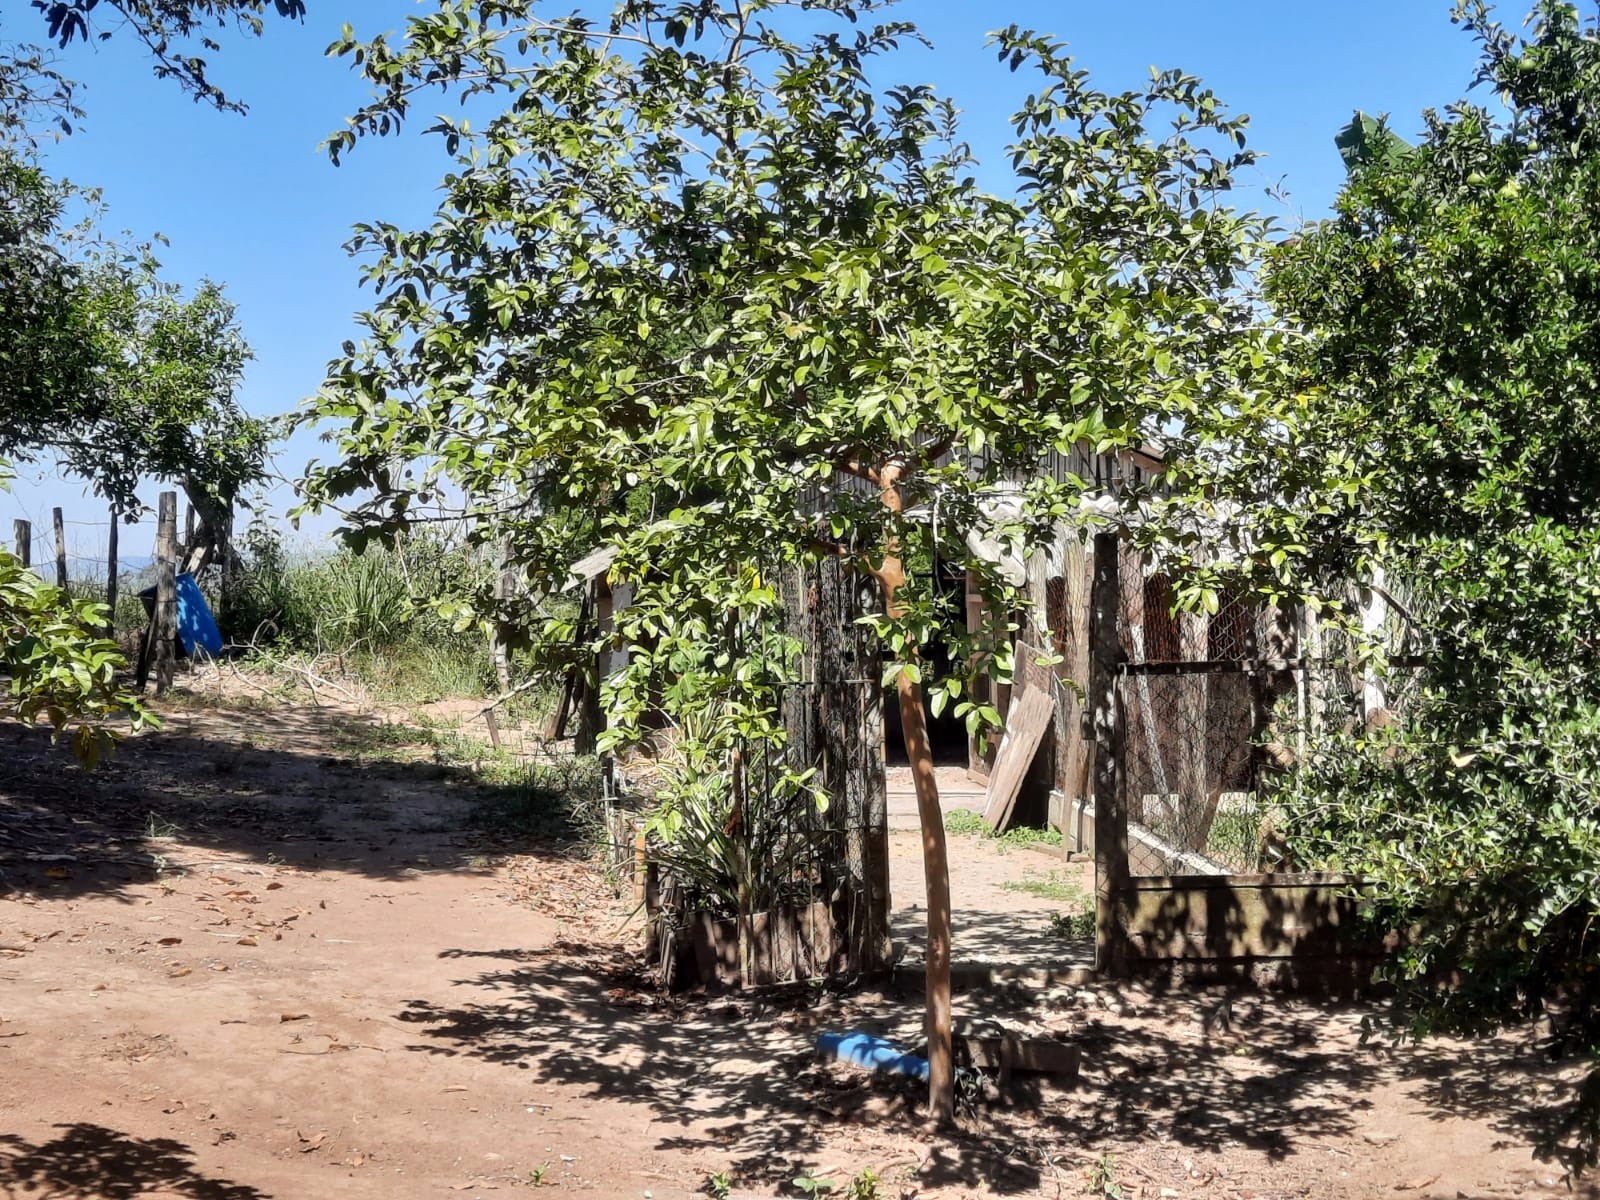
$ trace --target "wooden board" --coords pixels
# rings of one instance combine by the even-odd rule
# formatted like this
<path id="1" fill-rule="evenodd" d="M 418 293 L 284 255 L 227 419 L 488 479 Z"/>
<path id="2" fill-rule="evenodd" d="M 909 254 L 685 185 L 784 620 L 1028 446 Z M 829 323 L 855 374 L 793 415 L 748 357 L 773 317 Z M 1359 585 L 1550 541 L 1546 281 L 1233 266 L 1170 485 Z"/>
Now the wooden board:
<path id="1" fill-rule="evenodd" d="M 1018 646 L 1018 680 L 1007 717 L 1007 724 L 988 783 L 984 815 L 986 826 L 998 833 L 1004 833 L 1010 824 L 1021 787 L 1052 719 L 1054 708 L 1053 681 L 1047 668 L 1039 668 L 1034 660 L 1034 653 Z"/>
<path id="2" fill-rule="evenodd" d="M 969 1063 L 979 1069 L 999 1071 L 1003 1081 L 1014 1071 L 1034 1072 L 1058 1076 L 1065 1083 L 1078 1078 L 1081 1061 L 1081 1052 L 1078 1046 L 1046 1039 L 1020 1037 L 1008 1034 L 1004 1036 L 962 1036 L 959 1041 Z"/>

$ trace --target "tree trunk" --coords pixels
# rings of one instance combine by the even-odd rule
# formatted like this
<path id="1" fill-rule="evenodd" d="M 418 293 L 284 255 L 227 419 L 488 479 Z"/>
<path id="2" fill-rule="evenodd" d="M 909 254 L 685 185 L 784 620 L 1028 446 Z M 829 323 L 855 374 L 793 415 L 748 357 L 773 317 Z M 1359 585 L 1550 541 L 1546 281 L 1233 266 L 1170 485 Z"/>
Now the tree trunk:
<path id="1" fill-rule="evenodd" d="M 954 1092 L 951 955 L 952 925 L 947 848 L 931 750 L 924 718 L 922 688 L 902 669 L 897 685 L 904 740 L 913 775 L 918 805 L 927 896 L 926 1003 L 925 1020 L 930 1068 L 929 1117 L 937 1124 L 948 1124 L 954 1117 Z"/>
<path id="2" fill-rule="evenodd" d="M 903 736 L 917 796 L 927 897 L 927 942 L 925 962 L 926 1030 L 929 1065 L 929 1121 L 945 1126 L 954 1119 L 954 1089 L 951 958 L 952 936 L 948 856 L 931 746 L 925 722 L 922 687 L 904 668 L 896 680 Z M 899 591 L 905 584 L 904 564 L 897 545 L 891 545 L 884 561 L 875 573 L 883 587 L 886 610 L 891 617 L 900 615 Z M 893 511 L 901 511 L 902 501 L 894 468 L 881 473 L 882 502 Z"/>

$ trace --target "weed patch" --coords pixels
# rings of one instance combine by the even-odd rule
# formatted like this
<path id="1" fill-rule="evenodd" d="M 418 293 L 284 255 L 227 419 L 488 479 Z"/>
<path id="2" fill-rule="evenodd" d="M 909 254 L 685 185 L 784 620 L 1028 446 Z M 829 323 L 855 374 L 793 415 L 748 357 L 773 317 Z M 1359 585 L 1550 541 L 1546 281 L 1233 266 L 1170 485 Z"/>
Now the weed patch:
<path id="1" fill-rule="evenodd" d="M 952 809 L 944 814 L 944 827 L 947 833 L 953 836 L 981 836 L 997 842 L 1004 849 L 1034 846 L 1061 846 L 1062 834 L 1058 830 L 1033 828 L 1018 826 L 1012 828 L 1003 834 L 996 834 L 987 827 L 981 813 L 964 809 Z"/>
<path id="2" fill-rule="evenodd" d="M 1022 893 L 1039 898 L 1077 905 L 1093 905 L 1093 899 L 1075 879 L 1067 878 L 1064 873 L 1052 871 L 1044 878 L 1037 877 L 1006 881 L 1000 885 L 1003 890 Z"/>

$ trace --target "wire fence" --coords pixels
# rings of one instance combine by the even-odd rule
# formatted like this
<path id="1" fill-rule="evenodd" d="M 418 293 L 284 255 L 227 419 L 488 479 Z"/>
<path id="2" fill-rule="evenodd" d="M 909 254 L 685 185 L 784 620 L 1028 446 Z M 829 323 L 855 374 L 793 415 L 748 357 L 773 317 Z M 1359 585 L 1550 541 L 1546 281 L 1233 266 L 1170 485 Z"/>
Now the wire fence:
<path id="1" fill-rule="evenodd" d="M 1413 631 L 1380 591 L 1351 589 L 1345 605 L 1356 621 L 1325 621 L 1303 609 L 1283 609 L 1224 595 L 1214 614 L 1174 612 L 1168 579 L 1125 558 L 1120 577 L 1118 628 L 1122 660 L 1116 682 L 1122 730 L 1120 785 L 1128 823 L 1129 869 L 1134 876 L 1252 874 L 1295 866 L 1285 857 L 1284 815 L 1271 801 L 1274 777 L 1291 768 L 1328 737 L 1369 731 L 1402 718 L 1420 690 Z"/>

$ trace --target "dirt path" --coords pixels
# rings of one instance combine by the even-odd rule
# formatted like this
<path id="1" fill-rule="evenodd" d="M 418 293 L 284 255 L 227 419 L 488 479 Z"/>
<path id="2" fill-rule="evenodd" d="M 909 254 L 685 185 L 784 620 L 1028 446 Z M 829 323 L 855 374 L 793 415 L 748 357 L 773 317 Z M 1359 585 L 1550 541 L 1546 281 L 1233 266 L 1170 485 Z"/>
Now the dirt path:
<path id="1" fill-rule="evenodd" d="M 1358 1046 L 1359 1009 L 1091 988 L 964 993 L 960 1017 L 1075 1038 L 1085 1048 L 1086 1074 L 1075 1091 L 1034 1084 L 1005 1104 L 973 1094 L 960 1135 L 936 1139 L 915 1123 L 915 1090 L 812 1061 L 818 1030 L 866 1028 L 916 1043 L 917 996 L 807 989 L 754 998 L 661 998 L 646 986 L 604 878 L 555 843 L 516 836 L 549 798 L 512 784 L 487 785 L 445 754 L 353 713 L 202 708 L 174 710 L 166 730 L 131 743 L 110 770 L 87 778 L 14 726 L 0 731 L 0 1195 L 9 1198 L 404 1198 L 544 1186 L 602 1196 L 667 1198 L 698 1194 L 712 1174 L 728 1173 L 736 1194 L 770 1195 L 807 1167 L 842 1183 L 869 1166 L 882 1177 L 879 1196 L 1081 1195 L 1099 1167 L 1130 1196 L 1421 1198 L 1566 1195 L 1528 1155 L 1528 1112 L 1549 1076 L 1515 1041 L 1384 1054 Z M 1046 856 L 961 839 L 957 897 L 1017 906 L 1028 923 L 1063 906 L 1001 885 L 1061 869 Z M 915 856 L 897 834 L 896 872 Z"/>

